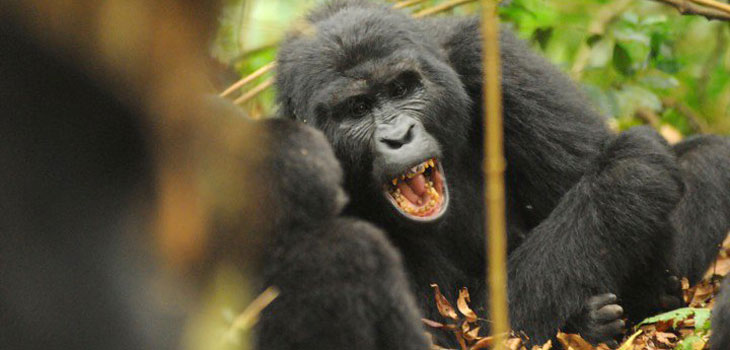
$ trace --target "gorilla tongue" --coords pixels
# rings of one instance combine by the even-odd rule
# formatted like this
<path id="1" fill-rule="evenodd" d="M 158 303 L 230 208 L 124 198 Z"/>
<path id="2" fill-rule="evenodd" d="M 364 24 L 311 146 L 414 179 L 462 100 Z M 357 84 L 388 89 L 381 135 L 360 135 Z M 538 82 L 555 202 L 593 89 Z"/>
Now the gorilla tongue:
<path id="1" fill-rule="evenodd" d="M 401 192 L 410 202 L 414 204 L 421 205 L 421 197 L 425 194 L 427 190 L 426 185 L 426 179 L 424 174 L 418 174 L 412 178 L 399 182 L 397 185 Z"/>

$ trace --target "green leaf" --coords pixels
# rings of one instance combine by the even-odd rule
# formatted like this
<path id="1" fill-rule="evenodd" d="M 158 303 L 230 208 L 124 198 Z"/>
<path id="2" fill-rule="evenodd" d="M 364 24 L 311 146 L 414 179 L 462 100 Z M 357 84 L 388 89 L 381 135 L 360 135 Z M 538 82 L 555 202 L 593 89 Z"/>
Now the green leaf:
<path id="1" fill-rule="evenodd" d="M 656 60 L 655 64 L 656 68 L 662 71 L 667 73 L 672 74 L 679 72 L 682 68 L 682 64 L 678 60 L 674 59 L 664 59 L 660 60 Z"/>
<path id="2" fill-rule="evenodd" d="M 552 27 L 549 27 L 545 28 L 537 28 L 533 34 L 533 41 L 537 42 L 539 44 L 540 48 L 544 50 L 546 48 L 549 41 L 552 36 L 553 32 L 553 28 Z"/>
<path id="3" fill-rule="evenodd" d="M 658 24 L 666 23 L 668 20 L 666 15 L 660 14 L 658 15 L 651 15 L 647 16 L 642 20 L 641 21 L 641 25 L 646 26 L 650 26 Z"/>
<path id="4" fill-rule="evenodd" d="M 676 309 L 668 312 L 664 313 L 651 317 L 645 319 L 636 326 L 637 327 L 647 324 L 653 324 L 659 322 L 673 321 L 673 326 L 676 327 L 679 322 L 687 319 L 691 316 L 695 315 L 700 314 L 704 317 L 706 316 L 705 321 L 709 318 L 709 315 L 705 315 L 705 313 L 709 314 L 709 309 L 685 307 L 685 308 Z"/>
<path id="5" fill-rule="evenodd" d="M 626 76 L 634 75 L 635 71 L 632 67 L 632 60 L 630 55 L 627 49 L 620 43 L 616 43 L 614 46 L 613 55 L 613 65 L 616 70 Z"/>
<path id="6" fill-rule="evenodd" d="M 711 314 L 711 309 L 696 309 L 694 317 L 695 321 L 695 331 L 708 331 L 711 326 L 711 320 L 710 322 Z"/>
<path id="7" fill-rule="evenodd" d="M 637 14 L 632 12 L 627 12 L 623 14 L 622 19 L 627 22 L 633 24 L 638 24 L 639 22 L 639 18 Z"/>
<path id="8" fill-rule="evenodd" d="M 676 77 L 657 71 L 654 71 L 643 76 L 639 80 L 639 82 L 644 85 L 653 89 L 663 90 L 667 90 L 677 88 L 680 84 Z"/>
<path id="9" fill-rule="evenodd" d="M 698 342 L 705 342 L 699 336 L 695 335 L 692 335 L 685 338 L 678 344 L 676 349 L 681 350 L 694 350 L 694 344 Z"/>
<path id="10" fill-rule="evenodd" d="M 611 38 L 607 38 L 597 42 L 597 43 L 593 45 L 590 56 L 588 66 L 593 68 L 604 67 L 607 65 L 612 58 L 613 54 L 614 46 L 614 42 Z"/>

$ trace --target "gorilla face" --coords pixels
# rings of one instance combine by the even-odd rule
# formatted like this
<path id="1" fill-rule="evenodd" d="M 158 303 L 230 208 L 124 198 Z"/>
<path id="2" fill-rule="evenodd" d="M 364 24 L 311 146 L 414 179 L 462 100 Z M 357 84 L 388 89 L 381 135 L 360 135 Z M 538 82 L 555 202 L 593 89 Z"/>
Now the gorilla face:
<path id="1" fill-rule="evenodd" d="M 390 11 L 355 8 L 345 8 L 320 17 L 306 34 L 292 36 L 283 44 L 280 52 L 277 79 L 281 112 L 323 130 L 331 143 L 346 172 L 346 186 L 353 198 L 352 205 L 380 206 L 398 218 L 413 222 L 431 222 L 439 218 L 447 211 L 449 200 L 449 187 L 447 176 L 458 155 L 456 151 L 466 142 L 469 100 L 460 81 L 439 48 L 418 32 L 416 22 L 408 16 Z"/>

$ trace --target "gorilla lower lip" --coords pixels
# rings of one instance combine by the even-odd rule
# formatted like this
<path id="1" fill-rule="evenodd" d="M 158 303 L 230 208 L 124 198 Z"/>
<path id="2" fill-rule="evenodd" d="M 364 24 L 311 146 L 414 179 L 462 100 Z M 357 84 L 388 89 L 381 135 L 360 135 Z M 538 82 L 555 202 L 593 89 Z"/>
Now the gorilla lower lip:
<path id="1" fill-rule="evenodd" d="M 447 196 L 442 167 L 437 160 L 432 158 L 421 163 L 409 169 L 399 176 L 392 179 L 390 183 L 385 186 L 386 196 L 389 200 L 401 213 L 410 218 L 421 221 L 434 219 L 440 216 L 444 211 L 447 201 Z"/>

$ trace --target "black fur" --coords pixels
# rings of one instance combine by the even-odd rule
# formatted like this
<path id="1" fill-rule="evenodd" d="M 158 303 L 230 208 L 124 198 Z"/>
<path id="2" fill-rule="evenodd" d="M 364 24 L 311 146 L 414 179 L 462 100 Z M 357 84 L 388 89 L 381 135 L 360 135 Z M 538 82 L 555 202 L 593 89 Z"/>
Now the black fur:
<path id="1" fill-rule="evenodd" d="M 690 284 L 697 283 L 715 260 L 718 251 L 730 228 L 730 138 L 717 136 L 706 135 L 692 137 L 674 146 L 674 150 L 677 155 L 687 190 L 672 217 L 672 222 L 678 233 L 675 249 L 673 250 L 674 262 L 680 276 L 688 277 Z"/>
<path id="2" fill-rule="evenodd" d="M 715 301 L 715 305 L 712 311 L 713 314 L 711 322 L 712 334 L 710 341 L 711 350 L 725 350 L 730 349 L 730 279 L 725 278 L 722 284 L 721 291 Z"/>
<path id="3" fill-rule="evenodd" d="M 429 284 L 437 282 L 451 299 L 457 289 L 467 285 L 479 310 L 485 309 L 482 177 L 481 51 L 478 19 L 462 18 L 415 20 L 405 14 L 367 1 L 336 1 L 317 10 L 309 17 L 311 27 L 292 33 L 282 45 L 278 59 L 277 83 L 281 114 L 299 119 L 324 131 L 346 171 L 344 184 L 352 199 L 347 211 L 383 226 L 403 255 L 420 306 L 427 318 L 438 318 Z M 679 152 L 683 168 L 660 136 L 646 128 L 636 128 L 617 137 L 611 135 L 603 121 L 566 77 L 505 30 L 500 40 L 502 49 L 509 248 L 509 288 L 511 325 L 541 343 L 563 327 L 577 328 L 597 341 L 611 339 L 616 330 L 601 331 L 585 319 L 592 307 L 591 296 L 616 292 L 630 319 L 638 319 L 659 308 L 658 302 L 666 290 L 675 228 L 670 225 L 670 214 L 680 200 L 685 183 L 692 192 L 693 174 L 702 178 L 705 170 L 696 170 L 687 154 L 698 152 L 696 158 L 705 159 L 705 151 L 689 142 L 676 148 L 686 147 L 694 152 Z M 382 181 L 392 174 L 379 164 L 393 162 L 404 164 L 437 155 L 444 166 L 451 199 L 447 213 L 437 221 L 424 224 L 408 220 L 394 210 L 381 193 Z M 412 124 L 415 140 L 435 139 L 419 149 L 404 147 L 398 159 L 381 149 L 382 129 L 395 130 Z M 708 213 L 690 192 L 684 199 L 684 207 L 709 216 L 696 218 L 711 225 L 714 243 L 727 222 L 727 213 Z M 394 98 L 387 95 L 389 81 L 403 73 L 416 71 L 420 83 L 405 97 Z M 366 101 L 366 114 L 342 107 L 352 95 L 356 101 Z M 709 188 L 722 185 L 727 177 L 719 176 L 705 182 Z M 711 255 L 706 246 L 698 246 L 699 253 Z M 688 215 L 681 206 L 675 217 Z M 690 252 L 686 260 L 695 260 Z"/>

